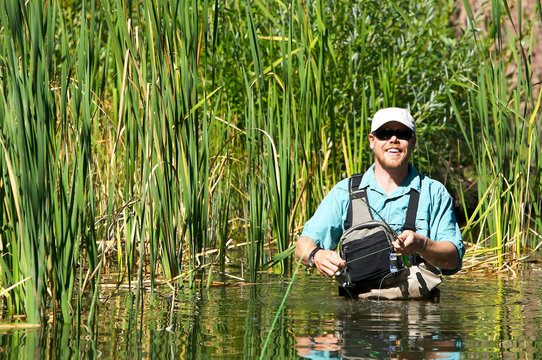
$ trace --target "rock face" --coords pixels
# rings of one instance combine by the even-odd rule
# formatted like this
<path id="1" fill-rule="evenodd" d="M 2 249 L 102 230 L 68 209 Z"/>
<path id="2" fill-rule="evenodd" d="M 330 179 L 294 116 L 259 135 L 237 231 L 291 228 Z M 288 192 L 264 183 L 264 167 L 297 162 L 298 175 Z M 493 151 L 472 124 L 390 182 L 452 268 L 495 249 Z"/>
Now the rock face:
<path id="1" fill-rule="evenodd" d="M 542 85 L 542 16 L 539 11 L 537 4 L 538 0 L 525 0 L 521 1 L 521 30 L 519 27 L 520 24 L 518 12 L 518 0 L 510 0 L 508 3 L 511 16 L 511 21 L 507 14 L 506 8 L 502 7 L 501 12 L 503 21 L 501 21 L 501 31 L 505 40 L 508 36 L 508 32 L 514 33 L 517 38 L 521 31 L 524 51 L 528 57 L 531 52 L 531 79 L 533 86 L 533 90 L 536 96 Z M 468 0 L 472 12 L 475 18 L 479 20 L 478 27 L 486 33 L 492 27 L 493 21 L 491 1 L 483 0 Z M 456 3 L 457 10 L 453 22 L 457 27 L 459 31 L 463 31 L 467 29 L 468 23 L 467 13 L 462 1 L 458 0 Z M 514 65 L 508 68 L 509 74 L 512 75 L 517 71 L 517 67 Z M 530 35 L 534 33 L 534 39 L 532 48 L 530 50 Z"/>

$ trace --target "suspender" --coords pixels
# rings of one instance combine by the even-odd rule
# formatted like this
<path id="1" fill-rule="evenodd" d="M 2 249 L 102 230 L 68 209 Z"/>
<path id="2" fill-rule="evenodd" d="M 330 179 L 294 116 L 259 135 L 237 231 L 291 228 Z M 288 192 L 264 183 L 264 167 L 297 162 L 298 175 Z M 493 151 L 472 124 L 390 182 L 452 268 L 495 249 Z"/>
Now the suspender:
<path id="1" fill-rule="evenodd" d="M 359 189 L 363 174 L 359 173 L 353 175 L 350 179 L 349 186 L 350 200 L 350 204 L 348 208 L 347 217 L 344 224 L 345 231 L 349 228 L 366 222 L 374 219 L 370 210 L 366 189 L 366 188 Z M 416 231 L 416 227 L 415 225 L 420 193 L 411 187 L 409 196 L 410 196 L 405 222 L 403 226 L 403 230 L 409 230 Z M 355 218 L 353 218 L 353 214 L 357 214 Z M 421 183 L 421 176 L 420 178 L 420 185 Z"/>

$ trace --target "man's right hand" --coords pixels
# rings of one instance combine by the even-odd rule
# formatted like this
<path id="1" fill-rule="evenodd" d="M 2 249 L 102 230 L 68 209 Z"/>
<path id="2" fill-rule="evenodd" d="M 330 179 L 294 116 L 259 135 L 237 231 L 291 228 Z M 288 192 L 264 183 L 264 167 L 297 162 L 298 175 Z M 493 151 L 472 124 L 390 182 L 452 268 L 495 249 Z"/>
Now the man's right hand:
<path id="1" fill-rule="evenodd" d="M 336 251 L 330 250 L 319 250 L 314 256 L 314 262 L 315 266 L 319 271 L 320 273 L 329 277 L 333 277 L 337 272 L 340 268 L 344 268 L 346 265 L 346 261 L 340 257 Z"/>
<path id="2" fill-rule="evenodd" d="M 332 250 L 325 250 L 323 249 L 316 252 L 314 256 L 314 264 L 320 273 L 329 277 L 333 277 L 339 269 L 346 266 L 346 261 L 340 258 L 337 252 Z M 301 258 L 302 263 L 307 267 L 309 263 L 308 258 L 311 252 L 316 246 L 315 242 L 311 239 L 305 236 L 303 236 L 298 239 L 296 246 L 295 254 L 297 258 Z"/>

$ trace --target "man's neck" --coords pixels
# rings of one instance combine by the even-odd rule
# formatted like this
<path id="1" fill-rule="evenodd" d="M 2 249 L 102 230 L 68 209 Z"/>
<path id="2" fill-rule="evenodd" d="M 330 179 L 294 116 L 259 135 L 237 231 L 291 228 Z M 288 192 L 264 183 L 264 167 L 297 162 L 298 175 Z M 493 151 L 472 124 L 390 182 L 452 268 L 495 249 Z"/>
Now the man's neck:
<path id="1" fill-rule="evenodd" d="M 407 180 L 409 174 L 409 170 L 408 163 L 404 166 L 394 169 L 389 169 L 382 167 L 379 163 L 375 163 L 375 168 L 374 173 L 376 182 L 388 195 L 392 193 Z"/>

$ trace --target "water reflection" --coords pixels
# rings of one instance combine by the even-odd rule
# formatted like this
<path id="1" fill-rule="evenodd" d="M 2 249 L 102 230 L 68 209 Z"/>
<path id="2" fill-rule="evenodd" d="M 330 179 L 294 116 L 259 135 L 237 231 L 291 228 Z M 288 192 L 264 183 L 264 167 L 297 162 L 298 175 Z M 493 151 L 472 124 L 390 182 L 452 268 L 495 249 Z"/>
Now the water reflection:
<path id="1" fill-rule="evenodd" d="M 408 359 L 459 359 L 461 355 L 462 342 L 458 334 L 453 332 L 442 332 L 439 326 L 441 318 L 438 304 L 427 302 L 382 302 L 359 300 L 347 301 L 337 314 L 335 322 L 335 331 L 330 333 L 328 328 L 325 333 L 302 334 L 296 337 L 296 343 L 297 355 L 304 358 L 313 359 L 350 359 L 373 358 Z"/>
<path id="2" fill-rule="evenodd" d="M 39 330 L 25 330 L 0 322 L 0 359 L 34 359 L 38 358 L 71 359 L 75 358 L 126 359 L 168 358 L 183 359 L 259 359 L 269 334 L 269 339 L 263 355 L 263 359 L 358 359 L 362 358 L 395 359 L 520 358 L 538 358 L 532 354 L 542 354 L 542 267 L 535 266 L 517 278 L 464 275 L 446 279 L 442 285 L 440 302 L 416 301 L 384 301 L 350 300 L 337 296 L 337 284 L 314 274 L 299 274 L 275 323 L 275 316 L 280 307 L 290 279 L 270 274 L 263 275 L 257 284 L 236 284 L 199 290 L 181 289 L 172 295 L 166 287 L 151 303 L 149 293 L 145 293 L 139 310 L 133 306 L 133 294 L 120 291 L 100 302 L 96 322 L 90 325 L 85 318 L 75 326 L 60 324 L 47 324 Z"/>

